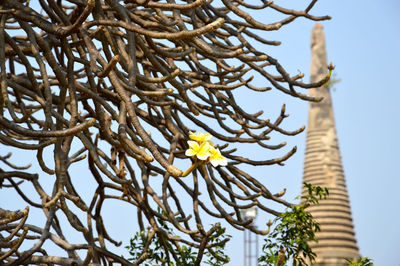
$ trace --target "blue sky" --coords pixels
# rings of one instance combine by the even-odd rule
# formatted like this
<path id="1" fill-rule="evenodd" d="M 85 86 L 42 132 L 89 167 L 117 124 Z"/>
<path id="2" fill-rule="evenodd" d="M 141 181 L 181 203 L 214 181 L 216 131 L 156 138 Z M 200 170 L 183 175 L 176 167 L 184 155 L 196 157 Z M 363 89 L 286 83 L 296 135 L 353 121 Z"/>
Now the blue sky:
<path id="1" fill-rule="evenodd" d="M 400 186 L 399 159 L 400 142 L 398 138 L 399 126 L 399 109 L 400 87 L 398 83 L 398 74 L 400 67 L 400 19 L 398 15 L 400 8 L 400 1 L 332 1 L 322 0 L 317 3 L 312 14 L 332 16 L 332 20 L 320 22 L 324 27 L 327 46 L 328 59 L 336 65 L 336 76 L 341 79 L 332 93 L 336 124 L 343 164 L 347 182 L 356 234 L 361 254 L 373 258 L 376 266 L 399 265 L 400 261 L 398 254 L 400 233 L 399 221 L 400 199 L 397 192 Z M 274 49 L 272 55 L 280 59 L 282 64 L 294 74 L 298 69 L 306 74 L 305 81 L 309 79 L 310 59 L 310 36 L 314 22 L 299 19 L 281 31 L 283 44 L 278 49 Z M 284 178 L 288 189 L 288 198 L 300 193 L 305 145 L 305 133 L 301 136 L 288 140 L 289 144 L 297 145 L 299 149 L 296 155 L 288 161 L 285 167 L 271 169 L 271 174 Z M 307 104 L 287 99 L 287 107 L 294 124 L 299 123 L 306 125 L 307 117 Z M 294 1 L 290 1 L 284 6 L 289 6 Z"/>
<path id="2" fill-rule="evenodd" d="M 311 14 L 332 16 L 332 20 L 322 22 L 327 43 L 328 60 L 336 65 L 335 73 L 341 81 L 332 92 L 337 131 L 344 169 L 349 192 L 356 234 L 361 254 L 373 258 L 376 266 L 396 266 L 400 264 L 400 259 L 398 255 L 400 234 L 399 219 L 400 199 L 397 195 L 400 187 L 400 176 L 398 172 L 400 144 L 398 139 L 399 105 L 400 94 L 398 82 L 398 73 L 400 69 L 400 20 L 398 14 L 400 7 L 400 2 L 393 0 L 383 1 L 379 4 L 372 0 L 337 1 L 319 0 Z M 277 32 L 268 34 L 266 38 L 283 41 L 280 47 L 267 47 L 265 52 L 278 59 L 291 74 L 305 73 L 304 81 L 309 81 L 310 57 L 310 34 L 315 22 L 299 19 Z M 265 185 L 273 191 L 279 191 L 285 186 L 288 190 L 285 200 L 292 201 L 300 192 L 303 167 L 305 143 L 305 133 L 298 136 L 283 138 L 277 136 L 271 140 L 278 142 L 284 140 L 288 142 L 288 149 L 294 145 L 298 146 L 298 151 L 283 167 L 275 166 L 259 169 L 251 169 L 255 176 L 265 180 Z M 278 115 L 280 104 L 285 103 L 290 116 L 284 125 L 286 129 L 294 129 L 307 124 L 307 103 L 276 92 L 267 93 L 262 100 L 256 100 L 258 94 L 242 93 L 240 99 L 246 108 L 256 110 L 265 109 L 267 114 Z M 104 208 L 119 217 L 109 221 L 112 235 L 126 240 L 128 235 L 136 231 L 137 227 L 132 222 L 132 214 L 124 212 L 124 206 L 110 204 Z M 229 231 L 233 238 L 227 246 L 227 252 L 233 261 L 228 265 L 240 265 L 243 259 L 243 232 Z M 300 8 L 304 7 L 304 1 L 275 1 L 285 7 Z M 0 193 L 0 202 L 7 201 L 17 209 L 21 206 L 11 201 L 7 193 Z M 15 153 L 19 162 L 29 162 L 30 158 L 20 153 Z M 261 227 L 265 226 L 265 216 L 257 218 L 257 226 Z M 3 155 L 8 151 L 0 150 L 0 154 Z"/>

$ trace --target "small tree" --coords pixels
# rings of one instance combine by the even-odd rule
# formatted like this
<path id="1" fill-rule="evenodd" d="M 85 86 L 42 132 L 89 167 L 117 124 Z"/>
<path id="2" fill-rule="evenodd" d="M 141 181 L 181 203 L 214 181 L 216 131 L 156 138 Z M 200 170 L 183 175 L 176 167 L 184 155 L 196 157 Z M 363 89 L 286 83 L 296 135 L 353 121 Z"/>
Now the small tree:
<path id="1" fill-rule="evenodd" d="M 0 171 L 1 190 L 13 189 L 32 208 L 43 209 L 45 224 L 27 224 L 28 209 L 13 212 L 1 209 L 0 262 L 13 264 L 56 263 L 64 265 L 115 262 L 126 264 L 140 264 L 148 255 L 150 243 L 156 243 L 167 255 L 165 262 L 182 260 L 182 252 L 197 250 L 194 265 L 199 265 L 205 254 L 215 252 L 213 240 L 223 235 L 219 225 L 208 226 L 202 222 L 204 214 L 225 220 L 235 228 L 252 230 L 256 234 L 266 235 L 269 230 L 257 230 L 241 217 L 240 210 L 255 205 L 262 211 L 280 217 L 280 212 L 267 207 L 270 200 L 292 209 L 292 204 L 273 193 L 250 172 L 243 171 L 243 165 L 280 165 L 296 152 L 296 146 L 280 158 L 254 160 L 228 145 L 239 143 L 275 150 L 283 147 L 285 143 L 275 145 L 267 143 L 270 133 L 275 132 L 290 136 L 303 132 L 304 127 L 291 131 L 279 127 L 287 116 L 283 105 L 280 115 L 273 120 L 262 117 L 262 111 L 251 114 L 235 100 L 235 89 L 240 87 L 263 93 L 273 88 L 294 97 L 309 101 L 321 100 L 306 96 L 303 90 L 320 86 L 328 81 L 329 74 L 321 81 L 309 84 L 301 81 L 303 74 L 291 76 L 276 59 L 265 53 L 265 45 L 280 45 L 259 35 L 259 31 L 276 31 L 300 17 L 315 20 L 330 19 L 311 15 L 310 11 L 317 1 L 313 0 L 303 11 L 294 11 L 264 0 L 258 5 L 240 0 L 196 1 L 108 0 L 84 0 L 48 1 L 2 0 L 0 7 L 0 140 L 3 150 L 8 146 L 34 152 L 39 169 L 32 170 L 11 163 L 10 154 L 0 158 L 5 165 Z M 109 249 L 109 244 L 120 245 L 108 234 L 102 211 L 105 202 L 111 200 L 123 201 L 137 212 L 139 232 L 146 232 L 143 249 L 132 263 Z M 265 12 L 260 10 L 279 12 L 284 19 L 266 24 L 253 18 L 249 12 Z M 83 242 L 72 244 L 63 229 L 67 225 L 60 223 L 62 216 L 82 236 Z M 217 144 L 203 144 L 198 133 L 190 143 L 190 131 L 200 131 L 212 134 Z M 65 256 L 54 256 L 42 246 L 46 242 L 52 242 L 65 251 Z M 90 178 L 97 184 L 93 195 L 83 197 L 79 192 Z M 88 168 L 85 179 L 77 182 L 71 171 L 75 167 Z M 254 76 L 262 77 L 268 85 L 260 88 L 251 83 Z M 27 194 L 20 183 L 31 184 L 38 195 Z M 34 240 L 33 247 L 20 248 L 25 240 Z M 185 207 L 180 199 L 191 198 L 191 208 Z M 189 169 L 180 169 L 189 159 L 193 164 Z M 42 182 L 54 182 L 50 190 Z M 168 228 L 174 228 L 181 237 L 174 235 Z M 225 243 L 229 236 L 217 243 Z"/>
<path id="2" fill-rule="evenodd" d="M 318 242 L 315 233 L 320 231 L 320 226 L 313 218 L 311 214 L 305 209 L 311 205 L 319 205 L 319 200 L 324 199 L 329 195 L 328 189 L 306 183 L 304 185 L 308 192 L 308 195 L 301 197 L 301 204 L 290 206 L 287 211 L 276 217 L 274 221 L 276 225 L 273 231 L 268 236 L 263 247 L 263 254 L 258 260 L 261 265 L 273 265 L 280 266 L 285 265 L 285 261 L 292 260 L 292 265 L 307 265 L 307 261 L 314 261 L 316 255 L 311 249 L 309 243 L 313 241 Z"/>

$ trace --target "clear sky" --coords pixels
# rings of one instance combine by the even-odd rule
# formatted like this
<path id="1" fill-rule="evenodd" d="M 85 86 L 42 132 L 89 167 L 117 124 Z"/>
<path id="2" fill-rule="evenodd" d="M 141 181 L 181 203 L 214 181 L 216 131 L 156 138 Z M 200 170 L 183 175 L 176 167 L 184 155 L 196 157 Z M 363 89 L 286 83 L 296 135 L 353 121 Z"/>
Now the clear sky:
<path id="1" fill-rule="evenodd" d="M 336 66 L 335 73 L 342 81 L 336 85 L 332 93 L 336 125 L 355 227 L 356 235 L 361 254 L 373 258 L 376 266 L 400 266 L 400 229 L 399 224 L 400 199 L 398 192 L 400 187 L 399 160 L 400 142 L 398 138 L 400 115 L 399 107 L 400 89 L 398 78 L 400 66 L 400 1 L 373 1 L 369 0 L 337 1 L 320 0 L 311 13 L 317 15 L 330 15 L 332 20 L 320 22 L 324 27 L 328 57 Z M 310 36 L 314 22 L 299 19 L 282 30 L 280 38 L 284 43 L 270 54 L 279 59 L 285 67 L 295 73 L 298 69 L 306 74 L 304 80 L 309 81 L 310 57 Z M 299 149 L 296 155 L 288 161 L 286 166 L 281 168 L 272 168 L 270 174 L 278 176 L 286 185 L 289 191 L 287 198 L 291 199 L 289 195 L 299 194 L 304 159 L 305 141 L 305 133 L 300 136 L 289 140 L 289 144 L 297 145 Z M 294 125 L 307 124 L 307 104 L 287 99 L 288 110 Z M 297 1 L 274 1 L 287 7 Z M 264 221 L 257 221 L 262 227 Z"/>
<path id="2" fill-rule="evenodd" d="M 377 266 L 400 265 L 400 258 L 398 254 L 400 250 L 400 232 L 399 221 L 400 199 L 397 192 L 400 186 L 399 159 L 400 142 L 398 138 L 399 133 L 399 109 L 400 87 L 398 81 L 400 65 L 400 19 L 399 15 L 400 1 L 369 1 L 321 1 L 316 10 L 330 14 L 334 19 L 324 23 L 329 58 L 336 64 L 338 77 L 342 79 L 333 95 L 338 135 L 350 197 L 356 234 L 362 255 L 373 258 Z"/>
<path id="3" fill-rule="evenodd" d="M 324 27 L 327 46 L 328 59 L 336 65 L 336 74 L 341 80 L 332 92 L 337 132 L 350 199 L 356 234 L 361 254 L 373 258 L 376 266 L 396 266 L 400 264 L 400 229 L 399 224 L 400 198 L 397 193 L 400 188 L 400 175 L 397 168 L 400 164 L 399 153 L 400 149 L 399 134 L 399 109 L 400 89 L 398 83 L 398 75 L 400 68 L 400 0 L 375 1 L 369 0 L 338 1 L 320 0 L 311 13 L 315 15 L 331 15 L 333 20 L 320 22 Z M 282 46 L 268 48 L 265 52 L 278 59 L 291 74 L 305 73 L 304 81 L 309 81 L 310 57 L 310 35 L 315 22 L 299 19 L 277 32 L 271 34 L 271 39 L 283 41 Z M 265 179 L 265 185 L 273 191 L 279 191 L 285 186 L 288 190 L 285 199 L 291 201 L 300 193 L 305 149 L 305 133 L 295 137 L 284 138 L 288 143 L 288 149 L 297 144 L 298 151 L 283 167 L 273 166 L 253 171 L 254 175 Z M 287 112 L 291 115 L 285 125 L 287 129 L 294 129 L 307 124 L 307 103 L 271 91 L 278 101 L 266 97 L 261 101 L 255 101 L 254 94 L 244 93 L 241 99 L 243 104 L 255 110 L 265 109 L 275 115 L 279 114 L 279 104 L 287 103 Z M 120 211 L 121 206 L 111 205 L 104 208 L 120 216 L 114 221 L 110 220 L 111 233 L 115 238 L 122 237 L 125 242 L 128 235 L 136 231 L 137 227 L 133 224 L 131 214 Z M 243 232 L 229 232 L 233 237 L 227 247 L 227 252 L 233 261 L 228 265 L 241 265 L 243 260 Z M 288 8 L 304 8 L 304 0 L 274 1 Z M 8 194 L 0 193 L 0 202 L 10 201 Z M 265 226 L 265 217 L 259 217 L 256 222 L 259 227 Z M 21 162 L 30 160 L 16 153 Z M 0 154 L 5 156 L 4 146 L 0 146 Z M 15 209 L 22 208 L 15 202 Z M 276 142 L 281 142 L 278 135 Z M 11 207 L 14 202 L 6 205 Z"/>

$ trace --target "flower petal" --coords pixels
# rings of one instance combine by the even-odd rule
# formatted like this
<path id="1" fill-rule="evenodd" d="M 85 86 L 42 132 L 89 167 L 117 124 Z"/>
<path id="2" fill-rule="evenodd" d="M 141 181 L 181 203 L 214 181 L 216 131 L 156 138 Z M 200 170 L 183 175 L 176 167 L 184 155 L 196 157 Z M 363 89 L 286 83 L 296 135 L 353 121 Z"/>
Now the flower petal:
<path id="1" fill-rule="evenodd" d="M 207 133 L 208 134 L 201 133 L 203 132 L 198 132 L 198 134 L 196 135 L 192 132 L 190 132 L 190 136 L 189 134 L 190 139 L 197 141 L 198 143 L 202 143 L 211 139 L 212 136 L 211 135 Z"/>
<path id="2" fill-rule="evenodd" d="M 196 155 L 196 152 L 193 151 L 193 149 L 187 149 L 185 153 L 186 156 L 190 157 Z"/>
<path id="3" fill-rule="evenodd" d="M 211 163 L 213 167 L 217 167 L 219 165 L 217 161 L 215 160 L 211 160 L 210 158 L 210 163 Z"/>
<path id="4" fill-rule="evenodd" d="M 201 160 L 206 160 L 210 155 L 209 151 L 210 147 L 209 143 L 207 142 L 203 142 L 200 146 L 198 151 L 196 153 L 197 158 L 199 158 Z"/>
<path id="5" fill-rule="evenodd" d="M 211 155 L 208 153 L 204 154 L 198 154 L 196 155 L 198 159 L 202 160 L 204 160 L 202 161 L 207 160 L 207 158 Z"/>
<path id="6" fill-rule="evenodd" d="M 215 167 L 219 166 L 217 165 L 226 166 L 227 164 L 227 159 L 220 153 L 219 149 L 215 149 L 213 146 L 211 149 L 210 147 L 210 155 L 211 153 L 210 160 L 211 164 Z"/>
<path id="7" fill-rule="evenodd" d="M 220 160 L 219 163 L 220 166 L 227 166 L 228 163 L 226 158 L 224 156 L 223 159 Z"/>
<path id="8" fill-rule="evenodd" d="M 193 132 L 189 131 L 189 138 L 193 140 L 195 140 L 196 136 Z"/>
<path id="9" fill-rule="evenodd" d="M 203 134 L 202 139 L 202 141 L 206 141 L 210 140 L 212 136 L 211 135 L 207 133 L 208 134 Z"/>
<path id="10" fill-rule="evenodd" d="M 200 145 L 198 153 L 200 154 L 204 154 L 209 152 L 210 148 L 210 144 L 208 142 L 204 142 Z"/>
<path id="11" fill-rule="evenodd" d="M 191 149 L 198 150 L 200 148 L 199 144 L 195 141 L 187 141 L 188 144 Z"/>

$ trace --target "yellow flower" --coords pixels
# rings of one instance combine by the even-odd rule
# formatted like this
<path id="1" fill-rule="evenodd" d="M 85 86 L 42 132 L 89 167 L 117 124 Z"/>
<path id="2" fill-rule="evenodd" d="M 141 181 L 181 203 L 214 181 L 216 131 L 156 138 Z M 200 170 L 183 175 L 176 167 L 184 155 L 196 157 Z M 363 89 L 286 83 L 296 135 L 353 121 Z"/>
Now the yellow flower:
<path id="1" fill-rule="evenodd" d="M 196 136 L 193 132 L 190 132 L 190 136 L 189 134 L 190 139 L 191 139 L 198 142 L 198 143 L 202 143 L 207 141 L 211 139 L 211 135 L 207 133 L 208 134 L 201 133 L 203 132 L 198 132 Z"/>
<path id="2" fill-rule="evenodd" d="M 225 166 L 227 165 L 227 159 L 223 156 L 222 156 L 220 151 L 217 148 L 211 147 L 209 151 L 210 155 L 210 157 L 209 159 L 211 163 L 214 167 L 217 167 L 218 165 Z"/>
<path id="3" fill-rule="evenodd" d="M 186 150 L 185 155 L 190 157 L 195 156 L 199 159 L 205 161 L 203 160 L 207 160 L 210 155 L 209 151 L 210 149 L 210 144 L 207 142 L 203 142 L 200 146 L 198 142 L 194 141 L 188 141 L 188 144 L 190 148 Z"/>

